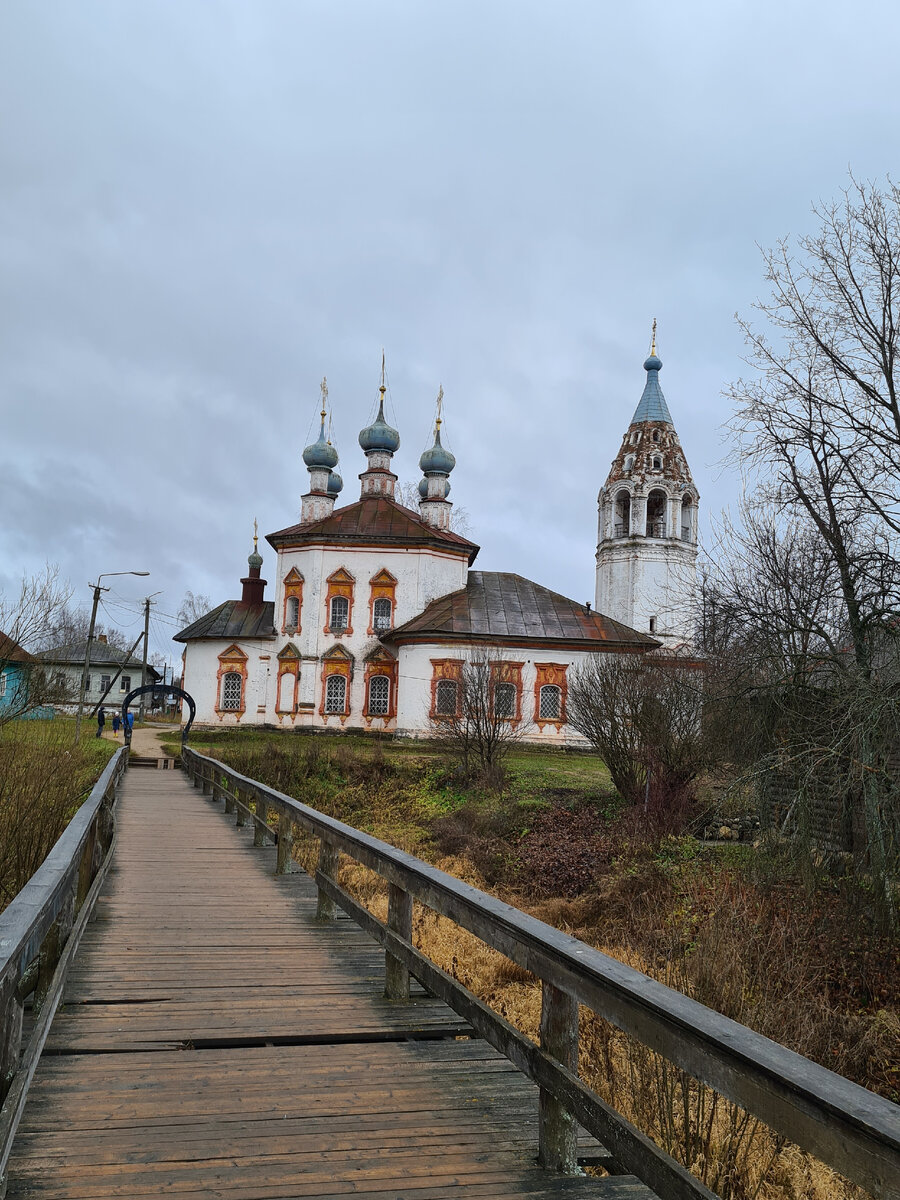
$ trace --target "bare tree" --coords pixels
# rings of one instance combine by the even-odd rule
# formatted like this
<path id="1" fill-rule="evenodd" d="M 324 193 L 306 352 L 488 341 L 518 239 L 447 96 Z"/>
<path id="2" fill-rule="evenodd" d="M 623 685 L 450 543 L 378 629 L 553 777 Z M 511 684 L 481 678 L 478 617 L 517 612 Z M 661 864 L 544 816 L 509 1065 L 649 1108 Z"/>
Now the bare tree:
<path id="1" fill-rule="evenodd" d="M 708 750 L 702 718 L 704 674 L 697 664 L 674 656 L 637 656 L 598 652 L 572 672 L 567 699 L 568 723 L 585 736 L 602 756 L 618 792 L 631 805 L 644 804 L 659 812 L 682 812 L 690 799 L 690 784 L 707 762 Z"/>
<path id="2" fill-rule="evenodd" d="M 420 497 L 417 483 L 410 481 L 396 483 L 395 490 L 395 498 L 399 504 L 418 514 Z M 469 537 L 471 533 L 471 520 L 468 510 L 464 507 L 454 504 L 451 509 L 450 524 L 451 531 L 456 533 L 463 537 Z"/>
<path id="3" fill-rule="evenodd" d="M 213 606 L 209 597 L 203 594 L 194 594 L 191 590 L 187 590 L 177 613 L 177 620 L 182 623 L 182 627 L 186 627 L 212 610 Z"/>
<path id="4" fill-rule="evenodd" d="M 0 677 L 3 693 L 0 703 L 0 724 L 26 715 L 47 704 L 59 703 L 69 698 L 56 680 L 45 673 L 38 662 L 32 660 L 32 652 L 38 650 L 65 609 L 72 592 L 69 584 L 60 579 L 58 567 L 48 564 L 40 574 L 23 578 L 17 593 L 9 597 L 0 595 Z"/>
<path id="5" fill-rule="evenodd" d="M 444 740 L 459 758 L 466 773 L 477 771 L 484 780 L 497 786 L 502 785 L 504 762 L 511 747 L 522 739 L 531 723 L 523 716 L 519 664 L 513 663 L 503 651 L 493 646 L 473 649 L 460 661 L 457 672 L 437 681 L 431 725 L 433 735 Z"/>
<path id="6" fill-rule="evenodd" d="M 771 299 L 758 305 L 772 332 L 762 333 L 741 321 L 757 376 L 732 385 L 734 456 L 756 473 L 749 503 L 768 515 L 772 538 L 765 548 L 767 569 L 789 563 L 787 534 L 796 523 L 803 531 L 806 561 L 815 555 L 823 586 L 818 596 L 807 593 L 808 610 L 796 604 L 782 611 L 792 630 L 761 624 L 787 652 L 795 672 L 809 670 L 809 647 L 821 658 L 816 679 L 828 697 L 844 696 L 835 711 L 862 718 L 853 731 L 842 721 L 820 727 L 814 753 L 837 765 L 832 777 L 848 786 L 855 772 L 855 795 L 865 826 L 866 869 L 875 882 L 880 915 L 895 919 L 894 882 L 900 852 L 894 842 L 896 800 L 883 766 L 895 751 L 884 739 L 893 737 L 892 692 L 884 693 L 884 661 L 892 660 L 900 602 L 900 397 L 895 376 L 900 345 L 900 189 L 891 183 L 886 191 L 852 180 L 840 202 L 815 209 L 822 225 L 816 234 L 799 240 L 795 249 L 786 241 L 765 256 Z M 727 586 L 723 589 L 739 610 L 746 610 L 747 595 Z M 808 589 L 818 587 L 815 575 L 802 571 L 791 576 Z M 881 713 L 880 724 L 867 719 L 866 713 Z"/>

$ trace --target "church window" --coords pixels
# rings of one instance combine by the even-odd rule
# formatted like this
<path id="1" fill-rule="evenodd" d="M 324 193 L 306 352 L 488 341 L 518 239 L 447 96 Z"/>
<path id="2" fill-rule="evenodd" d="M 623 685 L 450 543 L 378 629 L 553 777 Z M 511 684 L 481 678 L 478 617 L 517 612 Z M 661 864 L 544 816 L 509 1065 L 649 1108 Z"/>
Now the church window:
<path id="1" fill-rule="evenodd" d="M 372 715 L 387 715 L 389 711 L 390 689 L 390 679 L 384 675 L 375 675 L 370 679 L 369 688 L 368 713 Z"/>
<path id="2" fill-rule="evenodd" d="M 622 489 L 616 496 L 614 508 L 614 524 L 613 533 L 615 538 L 628 537 L 630 533 L 630 518 L 631 498 L 629 492 Z"/>
<path id="3" fill-rule="evenodd" d="M 515 684 L 502 682 L 495 685 L 494 694 L 494 713 L 497 718 L 511 720 L 515 715 L 516 710 L 517 690 Z"/>
<path id="4" fill-rule="evenodd" d="M 342 596 L 336 596 L 331 599 L 330 616 L 330 628 L 332 632 L 342 632 L 346 630 L 348 626 L 349 612 L 349 602 L 347 598 Z"/>
<path id="5" fill-rule="evenodd" d="M 286 601 L 285 614 L 285 620 L 286 628 L 292 631 L 296 630 L 299 624 L 299 616 L 300 602 L 298 596 L 288 596 Z"/>
<path id="6" fill-rule="evenodd" d="M 376 632 L 387 630 L 391 628 L 392 608 L 392 603 L 390 599 L 384 598 L 379 598 L 374 601 L 373 608 L 373 627 Z"/>
<path id="7" fill-rule="evenodd" d="M 237 672 L 226 672 L 222 678 L 222 689 L 221 708 L 229 710 L 239 710 L 242 706 L 242 675 Z"/>
<path id="8" fill-rule="evenodd" d="M 632 444 L 636 444 L 640 441 L 641 435 L 639 431 L 635 431 L 631 436 L 631 440 Z"/>
<path id="9" fill-rule="evenodd" d="M 326 683 L 325 712 L 344 714 L 346 707 L 346 691 L 347 681 L 345 676 L 340 674 L 332 674 L 327 677 Z"/>
<path id="10" fill-rule="evenodd" d="M 561 689 L 554 685 L 545 685 L 540 688 L 539 709 L 540 718 L 547 720 L 559 720 L 561 711 Z"/>
<path id="11" fill-rule="evenodd" d="M 661 471 L 663 467 L 663 461 L 662 456 L 658 455 L 654 455 L 652 458 L 652 469 L 655 471 Z"/>
<path id="12" fill-rule="evenodd" d="M 631 472 L 634 464 L 634 455 L 628 455 L 624 461 L 624 470 L 627 474 Z"/>
<path id="13" fill-rule="evenodd" d="M 659 430 L 654 430 L 652 434 L 652 441 L 655 443 L 659 443 L 660 439 L 660 434 Z"/>
<path id="14" fill-rule="evenodd" d="M 449 716 L 455 716 L 458 709 L 458 686 L 456 680 L 446 679 L 440 679 L 436 686 L 436 695 L 435 710 L 438 715 Z"/>
<path id="15" fill-rule="evenodd" d="M 693 499 L 690 495 L 686 495 L 682 500 L 681 513 L 681 538 L 683 541 L 690 542 L 694 541 L 694 503 Z"/>

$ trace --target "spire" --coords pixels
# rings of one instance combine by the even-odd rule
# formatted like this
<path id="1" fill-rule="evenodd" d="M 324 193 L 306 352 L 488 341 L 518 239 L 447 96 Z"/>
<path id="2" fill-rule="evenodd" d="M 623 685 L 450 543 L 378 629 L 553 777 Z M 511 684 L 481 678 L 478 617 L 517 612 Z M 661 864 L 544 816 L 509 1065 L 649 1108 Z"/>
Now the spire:
<path id="1" fill-rule="evenodd" d="M 636 424 L 648 421 L 660 421 L 673 424 L 667 404 L 659 383 L 659 373 L 663 365 L 656 352 L 656 319 L 654 318 L 652 329 L 651 350 L 650 355 L 643 364 L 648 375 L 643 392 L 630 424 Z"/>
<path id="2" fill-rule="evenodd" d="M 385 356 L 383 351 L 378 413 L 374 422 L 359 433 L 359 444 L 365 453 L 368 461 L 367 469 L 360 475 L 361 485 L 361 498 L 380 494 L 392 498 L 397 477 L 391 471 L 391 461 L 394 453 L 400 446 L 399 432 L 387 424 L 384 414 L 385 380 Z"/>
<path id="3" fill-rule="evenodd" d="M 263 604 L 263 597 L 266 581 L 260 578 L 260 572 L 263 560 L 258 551 L 258 522 L 254 519 L 253 549 L 248 558 L 248 575 L 241 580 L 242 586 L 242 604 L 257 606 Z"/>

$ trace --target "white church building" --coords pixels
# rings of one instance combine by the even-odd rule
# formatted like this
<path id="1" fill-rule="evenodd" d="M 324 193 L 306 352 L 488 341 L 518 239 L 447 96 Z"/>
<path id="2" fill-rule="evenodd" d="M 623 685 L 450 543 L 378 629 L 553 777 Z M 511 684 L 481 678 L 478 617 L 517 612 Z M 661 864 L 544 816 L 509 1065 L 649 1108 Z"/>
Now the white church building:
<path id="1" fill-rule="evenodd" d="M 489 647 L 495 665 L 494 704 L 530 740 L 559 744 L 583 741 L 566 721 L 567 682 L 578 665 L 597 653 L 645 653 L 659 647 L 691 644 L 689 596 L 696 553 L 697 495 L 657 378 L 662 365 L 653 346 L 644 392 L 600 496 L 595 610 L 516 574 L 472 570 L 480 547 L 451 530 L 450 477 L 456 458 L 442 446 L 438 416 L 433 446 L 421 456 L 418 511 L 397 502 L 392 460 L 401 438 L 385 421 L 383 379 L 377 418 L 358 437 L 367 461 L 357 501 L 337 508 L 343 483 L 336 470 L 339 456 L 326 438 L 324 401 L 319 439 L 302 452 L 310 479 L 298 522 L 266 536 L 276 555 L 272 598 L 266 598 L 256 537 L 239 600 L 227 600 L 175 636 L 184 646 L 183 688 L 196 700 L 198 725 L 362 729 L 428 737 L 459 704 L 462 667 Z"/>

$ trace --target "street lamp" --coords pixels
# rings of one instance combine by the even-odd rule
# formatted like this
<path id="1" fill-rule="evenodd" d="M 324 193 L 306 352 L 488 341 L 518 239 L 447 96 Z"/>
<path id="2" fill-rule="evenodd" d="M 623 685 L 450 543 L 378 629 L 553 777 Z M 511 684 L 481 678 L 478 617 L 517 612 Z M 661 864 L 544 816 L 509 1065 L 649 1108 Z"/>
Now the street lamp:
<path id="1" fill-rule="evenodd" d="M 79 695 L 79 700 L 76 717 L 75 740 L 78 745 L 90 662 L 90 654 L 96 619 L 97 610 L 101 592 L 111 590 L 100 586 L 99 580 L 104 577 L 108 577 L 125 575 L 148 576 L 150 571 L 124 571 L 102 573 L 98 575 L 96 584 L 89 584 L 94 590 L 93 603 Z"/>

